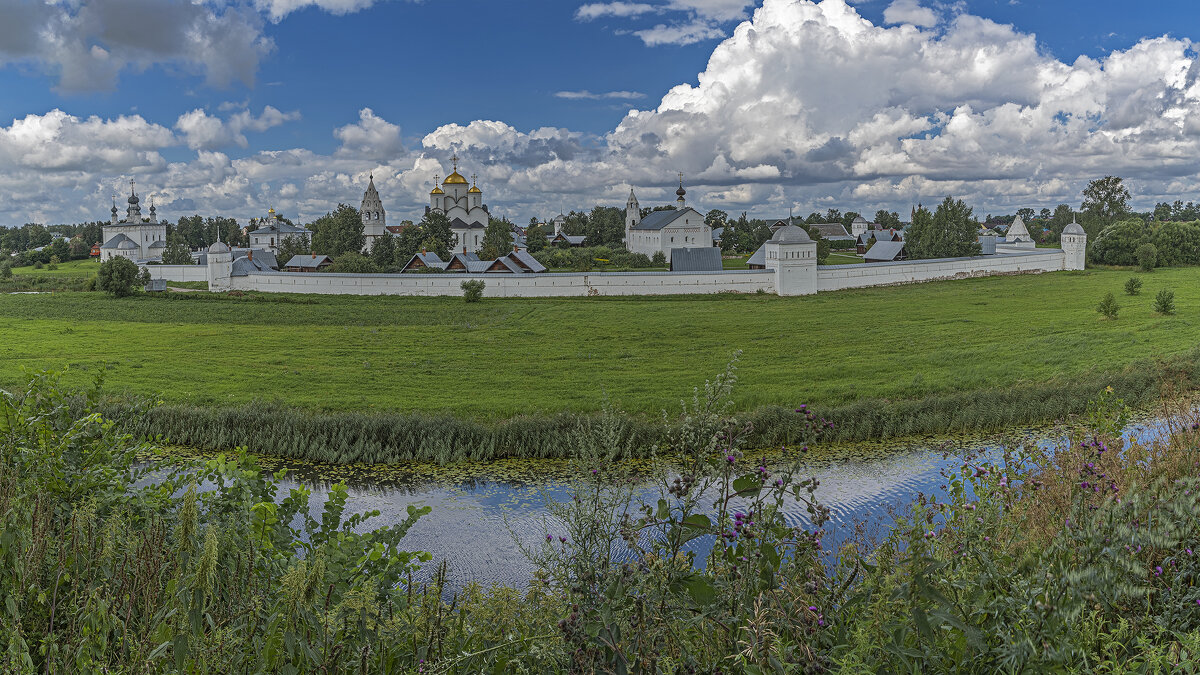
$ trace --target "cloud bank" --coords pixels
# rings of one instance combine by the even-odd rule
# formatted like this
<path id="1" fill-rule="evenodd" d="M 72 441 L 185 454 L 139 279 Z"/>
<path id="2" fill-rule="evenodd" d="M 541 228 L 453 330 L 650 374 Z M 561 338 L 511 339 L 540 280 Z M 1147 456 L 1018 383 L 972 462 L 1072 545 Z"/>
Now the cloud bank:
<path id="1" fill-rule="evenodd" d="M 519 220 L 601 202 L 621 206 L 632 184 L 645 205 L 672 201 L 676 172 L 684 171 L 690 199 L 696 206 L 769 215 L 830 206 L 870 213 L 883 207 L 907 212 L 909 204 L 955 195 L 987 212 L 1077 202 L 1086 181 L 1111 173 L 1129 178 L 1139 202 L 1200 197 L 1200 65 L 1190 39 L 1149 38 L 1100 59 L 1060 60 L 1039 50 L 1036 36 L 966 13 L 897 17 L 875 26 L 842 0 L 767 0 L 716 47 L 695 84 L 678 84 L 651 108 L 631 111 L 612 131 L 596 137 L 553 126 L 525 131 L 494 119 L 447 125 L 405 140 L 398 125 L 364 108 L 356 120 L 330 131 L 340 146 L 325 156 L 297 147 L 230 157 L 246 133 L 284 123 L 288 114 L 267 107 L 257 115 L 244 110 L 221 119 L 197 110 L 165 124 L 135 117 L 80 118 L 58 110 L 26 117 L 0 128 L 0 210 L 50 222 L 103 218 L 110 194 L 130 174 L 163 204 L 190 199 L 204 212 L 249 217 L 273 206 L 305 220 L 327 212 L 338 202 L 357 203 L 371 172 L 392 218 L 418 218 L 435 174 L 445 175 L 456 152 L 464 173 L 476 173 L 493 212 Z M 695 12 L 735 12 L 735 2 L 689 0 Z M 181 151 L 193 155 L 182 162 L 163 159 Z M 47 195 L 43 208 L 32 196 Z"/>

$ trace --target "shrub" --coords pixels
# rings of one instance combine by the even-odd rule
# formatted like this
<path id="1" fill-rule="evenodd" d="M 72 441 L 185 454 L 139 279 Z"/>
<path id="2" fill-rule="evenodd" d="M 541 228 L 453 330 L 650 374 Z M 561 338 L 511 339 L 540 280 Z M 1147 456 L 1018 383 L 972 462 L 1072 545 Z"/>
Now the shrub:
<path id="1" fill-rule="evenodd" d="M 470 303 L 480 301 L 486 284 L 483 280 L 466 280 L 461 283 L 460 287 L 462 288 L 464 301 Z"/>
<path id="2" fill-rule="evenodd" d="M 48 269 L 53 270 L 57 270 L 60 260 L 57 255 L 53 255 L 50 259 Z"/>
<path id="3" fill-rule="evenodd" d="M 13 278 L 12 266 L 11 261 L 6 260 L 0 263 L 0 279 L 9 280 Z"/>
<path id="4" fill-rule="evenodd" d="M 1167 315 L 1171 315 L 1175 313 L 1174 294 L 1172 290 L 1166 289 L 1162 289 L 1156 295 L 1154 305 L 1154 311 L 1160 314 Z"/>
<path id="5" fill-rule="evenodd" d="M 1112 292 L 1108 292 L 1097 307 L 1097 311 L 1103 315 L 1108 319 L 1116 319 L 1118 315 L 1119 307 Z"/>
<path id="6" fill-rule="evenodd" d="M 667 262 L 664 253 L 661 251 L 656 251 L 652 257 L 651 256 L 651 261 L 654 266 L 666 266 Z"/>
<path id="7" fill-rule="evenodd" d="M 132 294 L 139 275 L 139 267 L 129 259 L 120 256 L 116 256 L 101 264 L 97 276 L 97 284 L 100 289 L 115 297 L 123 297 Z"/>
<path id="8" fill-rule="evenodd" d="M 1158 249 L 1153 243 L 1144 243 L 1137 247 L 1135 254 L 1138 263 L 1141 269 L 1146 272 L 1150 271 L 1157 265 L 1158 257 Z"/>
<path id="9" fill-rule="evenodd" d="M 36 260 L 33 265 L 34 269 L 43 269 L 44 265 L 42 261 L 40 260 Z"/>
<path id="10" fill-rule="evenodd" d="M 1144 282 L 1139 277 L 1132 277 L 1124 284 L 1124 289 L 1127 295 L 1134 296 L 1139 294 Z"/>

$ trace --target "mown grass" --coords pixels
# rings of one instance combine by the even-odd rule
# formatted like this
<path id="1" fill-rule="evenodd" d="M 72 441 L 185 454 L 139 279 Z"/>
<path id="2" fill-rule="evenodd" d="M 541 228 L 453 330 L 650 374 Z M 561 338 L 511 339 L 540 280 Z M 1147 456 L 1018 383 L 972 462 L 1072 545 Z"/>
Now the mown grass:
<path id="1" fill-rule="evenodd" d="M 50 269 L 48 265 L 38 270 L 32 265 L 21 267 L 14 267 L 13 272 L 18 275 L 72 277 L 87 277 L 96 275 L 101 262 L 97 259 L 87 259 L 85 260 L 75 260 L 59 263 L 56 269 Z"/>
<path id="2" fill-rule="evenodd" d="M 801 298 L 749 295 L 625 298 L 489 299 L 469 305 L 456 298 L 248 295 L 242 298 L 196 293 L 115 299 L 96 293 L 0 297 L 0 387 L 22 382 L 21 369 L 71 367 L 66 382 L 82 385 L 104 366 L 109 390 L 156 394 L 173 403 L 287 405 L 322 409 L 444 413 L 487 419 L 599 408 L 603 396 L 623 410 L 639 414 L 677 408 L 679 395 L 720 370 L 735 350 L 743 350 L 736 407 L 745 411 L 772 405 L 790 408 L 805 403 L 836 407 L 867 399 L 891 402 L 957 394 L 976 394 L 1087 379 L 1190 351 L 1197 344 L 1200 270 L 1184 267 L 1147 273 L 1142 297 L 1124 300 L 1118 321 L 1102 321 L 1093 308 L 1104 291 L 1119 291 L 1129 272 L 1104 271 L 980 279 L 831 293 Z M 1159 288 L 1176 290 L 1176 315 L 1154 315 L 1150 302 Z"/>

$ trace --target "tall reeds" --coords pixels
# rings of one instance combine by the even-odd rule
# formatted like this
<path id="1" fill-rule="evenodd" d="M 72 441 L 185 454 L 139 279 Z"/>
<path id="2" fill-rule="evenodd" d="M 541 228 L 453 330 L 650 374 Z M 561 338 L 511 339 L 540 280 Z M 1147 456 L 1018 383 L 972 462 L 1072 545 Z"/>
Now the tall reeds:
<path id="1" fill-rule="evenodd" d="M 169 404 L 147 409 L 142 401 L 113 398 L 100 403 L 98 409 L 107 417 L 118 420 L 126 431 L 142 438 L 162 437 L 177 445 L 216 450 L 247 447 L 264 454 L 321 462 L 379 464 L 419 461 L 446 463 L 511 458 L 564 458 L 573 452 L 568 439 L 587 435 L 603 424 L 612 424 L 635 456 L 666 440 L 668 426 L 650 416 L 609 411 L 595 414 L 568 413 L 520 416 L 494 423 L 441 414 L 364 411 L 316 411 L 263 402 L 224 407 Z M 864 399 L 838 407 L 808 406 L 835 426 L 827 438 L 836 441 L 854 441 L 924 435 L 988 431 L 1058 421 L 1083 413 L 1093 393 L 1110 386 L 1131 405 L 1145 405 L 1155 400 L 1166 385 L 1173 392 L 1193 390 L 1200 381 L 1200 350 L 1179 359 L 1129 368 L 1122 372 L 1090 375 L 1075 379 L 999 389 L 941 394 L 910 400 Z M 802 423 L 790 408 L 770 406 L 735 415 L 750 427 L 745 446 L 760 448 L 783 446 L 802 436 Z"/>

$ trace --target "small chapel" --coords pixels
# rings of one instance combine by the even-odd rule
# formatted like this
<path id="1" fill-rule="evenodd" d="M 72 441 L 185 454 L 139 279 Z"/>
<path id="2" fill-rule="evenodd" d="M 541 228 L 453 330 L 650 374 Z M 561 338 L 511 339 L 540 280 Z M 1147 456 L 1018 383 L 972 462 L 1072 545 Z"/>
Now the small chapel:
<path id="1" fill-rule="evenodd" d="M 157 217 L 156 208 L 152 202 L 147 216 L 142 216 L 139 198 L 130 180 L 131 192 L 128 198 L 125 218 L 119 218 L 114 195 L 109 224 L 103 225 L 102 232 L 103 243 L 100 248 L 100 260 L 106 261 L 114 257 L 124 257 L 134 261 L 146 261 L 156 258 L 160 259 L 166 247 L 167 231 L 165 221 L 160 223 Z"/>
<path id="2" fill-rule="evenodd" d="M 712 230 L 701 213 L 686 204 L 686 191 L 683 185 L 683 177 L 680 173 L 679 187 L 676 192 L 677 198 L 674 208 L 654 211 L 641 218 L 640 205 L 631 187 L 626 207 L 625 245 L 631 253 L 642 253 L 651 257 L 660 252 L 670 261 L 672 249 L 691 248 L 711 248 L 713 244 Z"/>
<path id="3" fill-rule="evenodd" d="M 482 202 L 483 194 L 476 184 L 476 176 L 473 175 L 470 183 L 457 171 L 459 158 L 455 155 L 451 158 L 453 163 L 453 171 L 439 186 L 436 174 L 434 179 L 435 186 L 430 195 L 430 205 L 426 211 L 441 213 L 446 216 L 452 233 L 455 237 L 455 250 L 464 249 L 472 253 L 481 247 L 485 230 L 489 222 L 489 213 L 487 205 Z"/>

